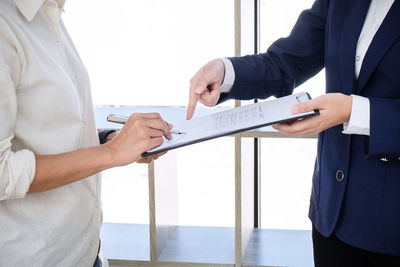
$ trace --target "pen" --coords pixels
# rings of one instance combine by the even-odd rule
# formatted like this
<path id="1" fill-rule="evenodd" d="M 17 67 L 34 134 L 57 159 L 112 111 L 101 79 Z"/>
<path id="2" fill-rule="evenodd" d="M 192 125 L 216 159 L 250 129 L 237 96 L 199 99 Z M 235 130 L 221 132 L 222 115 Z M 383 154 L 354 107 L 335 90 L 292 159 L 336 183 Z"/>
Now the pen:
<path id="1" fill-rule="evenodd" d="M 109 114 L 107 117 L 107 121 L 116 123 L 125 124 L 128 119 L 128 117 L 126 116 L 114 114 Z M 175 129 L 170 130 L 170 133 L 177 135 L 181 134 L 185 134 L 185 132 Z"/>
<path id="2" fill-rule="evenodd" d="M 181 131 L 172 129 L 171 131 L 170 129 L 170 133 L 173 134 L 177 134 L 175 135 L 182 134 L 186 134 L 186 132 Z"/>

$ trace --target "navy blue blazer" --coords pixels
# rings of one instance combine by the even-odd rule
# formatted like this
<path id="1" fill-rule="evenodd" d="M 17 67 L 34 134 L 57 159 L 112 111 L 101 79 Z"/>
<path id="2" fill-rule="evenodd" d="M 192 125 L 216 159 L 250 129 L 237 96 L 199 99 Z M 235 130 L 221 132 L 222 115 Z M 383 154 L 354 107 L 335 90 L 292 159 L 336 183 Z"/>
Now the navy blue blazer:
<path id="1" fill-rule="evenodd" d="M 340 92 L 348 95 L 352 93 L 370 98 L 370 136 L 352 135 L 342 134 L 342 125 L 328 129 L 318 135 L 318 148 L 313 177 L 309 216 L 319 232 L 325 236 L 335 235 L 344 242 L 363 249 L 388 254 L 400 255 L 400 42 L 400 1 L 395 1 L 372 42 L 367 52 L 357 81 L 355 81 L 355 55 L 357 42 L 370 4 L 369 0 L 317 0 L 310 10 L 303 11 L 289 36 L 278 40 L 264 54 L 231 58 L 235 72 L 235 82 L 230 93 L 221 95 L 221 101 L 232 98 L 239 99 L 266 98 L 272 95 L 278 97 L 291 94 L 294 88 L 325 68 L 327 93 Z"/>

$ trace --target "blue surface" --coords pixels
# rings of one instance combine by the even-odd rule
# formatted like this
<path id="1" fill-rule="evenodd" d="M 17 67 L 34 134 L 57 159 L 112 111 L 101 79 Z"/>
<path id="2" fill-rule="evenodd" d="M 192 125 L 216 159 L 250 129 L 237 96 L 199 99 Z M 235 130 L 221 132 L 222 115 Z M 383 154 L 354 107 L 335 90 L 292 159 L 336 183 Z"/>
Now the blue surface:
<path id="1" fill-rule="evenodd" d="M 150 261 L 150 248 L 149 225 L 141 224 L 130 224 L 108 223 L 104 223 L 101 230 L 101 245 L 104 255 L 109 259 L 127 260 L 144 261 Z"/>
<path id="2" fill-rule="evenodd" d="M 307 267 L 314 267 L 313 258 L 312 240 L 311 231 L 303 230 L 286 230 L 264 229 L 254 229 L 253 233 L 246 251 L 246 254 L 243 260 L 243 264 L 248 265 L 275 266 Z"/>
<path id="3" fill-rule="evenodd" d="M 234 250 L 235 246 L 234 228 L 224 227 L 212 227 L 178 226 L 158 258 L 158 261 L 203 263 L 216 264 L 234 264 L 235 254 Z M 311 231 L 295 230 L 254 229 L 243 260 L 243 265 L 260 266 L 280 266 L 303 267 L 310 267 L 314 266 L 313 261 Z M 150 253 L 149 226 L 140 224 L 130 224 L 104 223 L 101 231 L 102 249 L 106 257 L 110 259 L 140 261 L 150 261 Z"/>
<path id="4" fill-rule="evenodd" d="M 159 261 L 178 262 L 204 263 L 215 264 L 234 264 L 235 260 L 235 232 L 234 228 L 226 227 L 206 227 L 184 226 L 178 226 L 163 250 L 158 259 Z"/>

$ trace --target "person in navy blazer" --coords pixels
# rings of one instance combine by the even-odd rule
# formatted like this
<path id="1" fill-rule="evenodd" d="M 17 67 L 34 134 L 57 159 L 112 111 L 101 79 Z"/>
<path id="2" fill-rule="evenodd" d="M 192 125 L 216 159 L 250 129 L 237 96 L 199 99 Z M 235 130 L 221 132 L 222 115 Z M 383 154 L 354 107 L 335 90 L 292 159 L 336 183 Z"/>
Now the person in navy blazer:
<path id="1" fill-rule="evenodd" d="M 316 266 L 400 266 L 400 78 L 400 2 L 395 0 L 375 35 L 366 54 L 357 80 L 354 71 L 357 44 L 370 4 L 369 0 L 317 0 L 309 10 L 303 11 L 289 36 L 278 40 L 270 46 L 266 53 L 230 58 L 235 74 L 234 84 L 228 93 L 221 93 L 220 86 L 224 81 L 225 65 L 221 59 L 213 60 L 200 69 L 191 80 L 187 120 L 193 116 L 197 100 L 210 107 L 228 99 L 241 99 L 266 98 L 270 96 L 281 97 L 292 93 L 293 89 L 325 68 L 326 76 L 326 94 L 292 108 L 292 113 L 320 109 L 320 116 L 305 119 L 294 123 L 275 125 L 276 130 L 293 135 L 300 135 L 308 133 L 318 133 L 318 148 L 313 177 L 309 216 L 313 224 L 314 259 Z M 350 120 L 352 101 L 351 93 L 368 98 L 370 105 L 370 135 L 344 134 L 342 124 Z"/>

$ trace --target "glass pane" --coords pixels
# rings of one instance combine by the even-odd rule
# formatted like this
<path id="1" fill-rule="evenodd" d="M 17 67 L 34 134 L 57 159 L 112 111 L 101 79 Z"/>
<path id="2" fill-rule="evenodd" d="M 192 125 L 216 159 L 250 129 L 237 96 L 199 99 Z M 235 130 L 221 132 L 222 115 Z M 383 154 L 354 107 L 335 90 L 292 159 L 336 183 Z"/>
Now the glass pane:
<path id="1" fill-rule="evenodd" d="M 235 221 L 235 184 L 234 137 L 223 137 L 194 145 L 185 147 L 179 150 L 178 157 L 178 165 L 182 167 L 178 169 L 178 223 L 181 225 L 234 227 Z"/>
<path id="2" fill-rule="evenodd" d="M 139 164 L 135 163 L 127 166 L 119 167 L 107 170 L 103 172 L 102 189 L 103 219 L 104 222 L 120 223 L 127 223 L 148 224 L 149 220 L 148 173 L 148 168 L 147 164 Z"/>
<path id="3" fill-rule="evenodd" d="M 307 230 L 311 229 L 311 224 L 308 218 L 308 212 L 312 181 L 312 175 L 315 162 L 317 139 L 273 138 L 266 138 L 261 140 L 261 220 L 262 228 Z"/>
<path id="4" fill-rule="evenodd" d="M 234 55 L 234 0 L 205 0 L 197 1 L 175 0 L 162 1 L 158 0 L 117 0 L 113 1 L 97 0 L 86 1 L 67 1 L 63 16 L 64 22 L 88 70 L 91 80 L 94 104 L 98 106 L 187 106 L 189 80 L 201 66 L 214 58 Z M 211 171 L 202 177 L 202 169 L 192 174 L 193 169 L 201 159 L 215 170 L 225 168 L 234 171 L 233 160 L 226 166 L 224 159 L 233 159 L 233 143 L 220 138 L 218 142 L 210 142 L 184 149 L 178 153 L 181 162 L 179 166 L 181 184 L 179 186 L 180 198 L 184 199 L 180 204 L 182 224 L 201 225 L 233 225 L 234 207 L 232 199 L 232 208 L 223 209 L 227 216 L 218 215 L 215 220 L 207 220 L 218 213 L 211 208 L 224 206 L 234 193 L 233 185 L 226 190 L 217 193 L 222 187 L 210 185 L 212 180 L 221 181 L 233 179 L 230 170 L 214 176 Z M 102 196 L 105 222 L 140 223 L 149 224 L 147 165 L 133 164 L 128 166 L 105 171 L 103 175 Z M 223 164 L 218 167 L 209 162 L 209 152 L 220 146 L 225 153 L 216 153 L 223 159 Z M 217 194 L 221 204 L 211 207 L 207 201 L 217 199 Z M 224 103 L 225 106 L 232 106 L 234 101 Z M 197 208 L 189 208 L 193 204 Z M 204 214 L 208 208 L 210 213 Z"/>
<path id="5" fill-rule="evenodd" d="M 234 55 L 234 0 L 203 0 L 199 1 L 173 0 L 164 1 L 156 0 L 117 0 L 113 1 L 99 0 L 87 0 L 85 1 L 68 1 L 65 8 L 64 20 L 89 72 L 92 84 L 94 103 L 98 105 L 141 105 L 182 106 L 187 105 L 189 83 L 190 79 L 201 66 L 211 59 Z"/>
<path id="6" fill-rule="evenodd" d="M 311 182 L 316 150 L 316 139 L 292 139 L 288 138 L 276 139 L 261 139 L 261 157 L 262 161 L 261 182 L 261 219 L 263 228 L 288 229 L 312 229 L 308 217 L 308 210 L 311 187 Z M 288 36 L 298 17 L 302 11 L 311 7 L 315 0 L 260 0 L 260 42 L 261 52 L 266 51 L 269 46 L 277 39 Z M 294 90 L 297 92 L 305 91 L 310 93 L 313 98 L 317 97 L 325 92 L 325 75 L 323 70 L 320 73 Z"/>
<path id="7" fill-rule="evenodd" d="M 289 35 L 291 30 L 295 24 L 299 15 L 302 11 L 311 7 L 315 0 L 260 0 L 260 51 L 263 52 L 276 40 L 282 37 L 285 37 Z M 322 71 L 312 79 L 311 79 L 295 89 L 295 92 L 300 92 L 304 91 L 309 93 L 314 98 L 324 93 L 325 91 L 325 75 L 324 71 Z"/>

